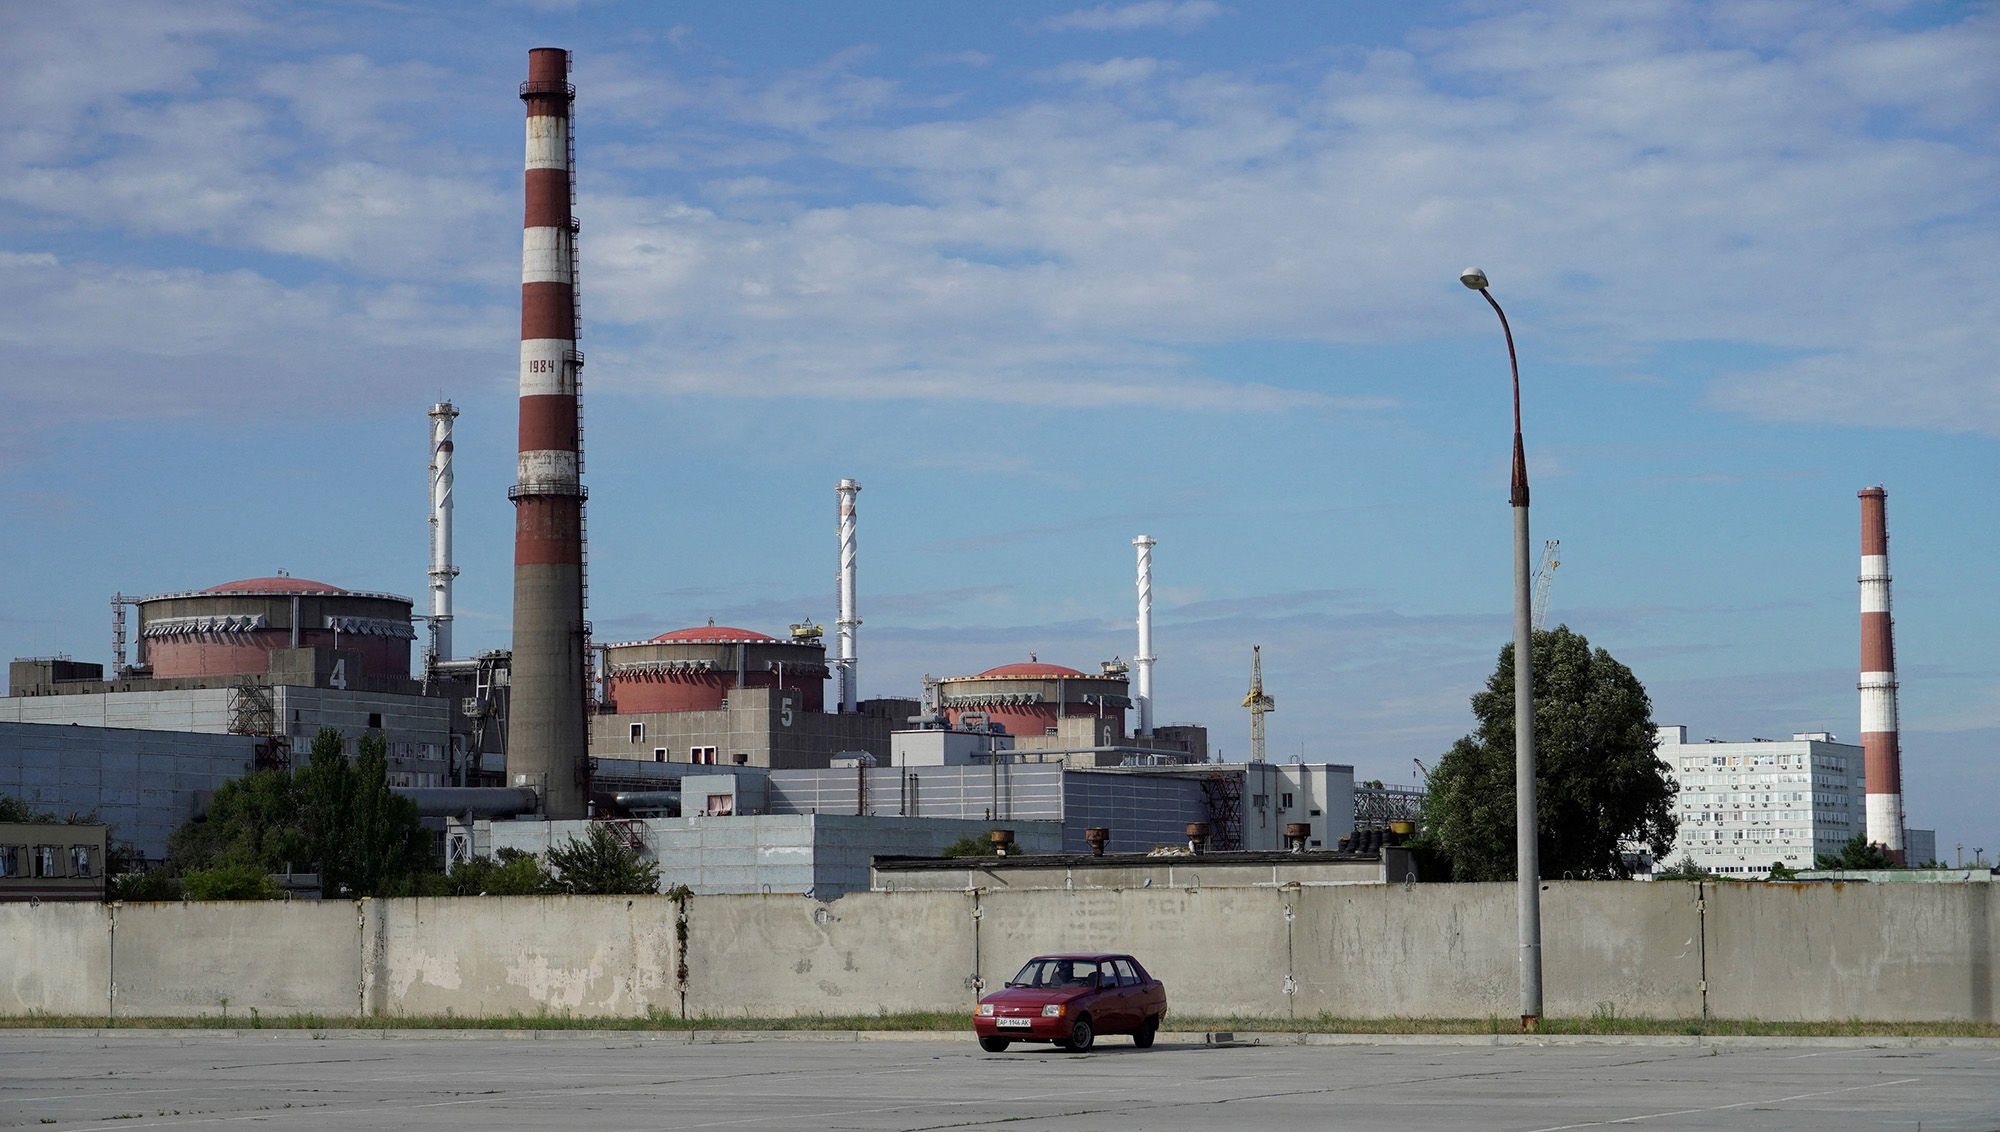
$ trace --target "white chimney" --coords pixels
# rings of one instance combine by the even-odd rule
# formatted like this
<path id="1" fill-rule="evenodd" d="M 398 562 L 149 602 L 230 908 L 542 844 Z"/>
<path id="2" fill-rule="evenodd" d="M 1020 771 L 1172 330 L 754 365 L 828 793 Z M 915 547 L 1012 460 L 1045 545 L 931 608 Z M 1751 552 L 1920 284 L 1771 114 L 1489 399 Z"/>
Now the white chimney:
<path id="1" fill-rule="evenodd" d="M 837 623 L 838 648 L 837 669 L 840 712 L 845 714 L 857 711 L 858 683 L 857 631 L 862 621 L 856 616 L 856 498 L 862 486 L 854 479 L 843 479 L 836 485 L 839 502 L 839 613 Z"/>
<path id="2" fill-rule="evenodd" d="M 430 518 L 429 619 L 431 638 L 430 653 L 437 660 L 452 660 L 452 586 L 458 571 L 452 563 L 453 471 L 453 421 L 459 413 L 450 402 L 434 404 L 429 413 L 431 423 L 430 498 Z"/>
<path id="3" fill-rule="evenodd" d="M 1136 696 L 1138 711 L 1137 736 L 1147 738 L 1153 737 L 1153 668 L 1154 660 L 1152 640 L 1152 549 L 1158 541 L 1146 534 L 1132 540 L 1137 549 L 1138 643 L 1135 659 L 1138 682 Z"/>

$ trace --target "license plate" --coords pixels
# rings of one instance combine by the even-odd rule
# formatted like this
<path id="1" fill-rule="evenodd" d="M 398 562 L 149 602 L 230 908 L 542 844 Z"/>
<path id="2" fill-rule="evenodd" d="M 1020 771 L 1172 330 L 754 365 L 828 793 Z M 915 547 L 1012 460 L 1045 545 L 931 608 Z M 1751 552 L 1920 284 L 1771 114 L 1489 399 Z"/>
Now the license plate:
<path id="1" fill-rule="evenodd" d="M 1032 1028 L 1032 1018 L 1021 1018 L 1001 1017 L 996 1020 L 996 1027 L 1001 1028 Z"/>

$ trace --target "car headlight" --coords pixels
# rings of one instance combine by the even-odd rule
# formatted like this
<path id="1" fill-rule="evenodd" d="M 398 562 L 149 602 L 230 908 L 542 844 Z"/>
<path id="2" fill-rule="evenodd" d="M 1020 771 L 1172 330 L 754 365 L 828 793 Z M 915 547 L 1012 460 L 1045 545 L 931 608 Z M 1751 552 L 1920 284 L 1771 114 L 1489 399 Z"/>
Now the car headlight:
<path id="1" fill-rule="evenodd" d="M 1065 1006 L 1057 1004 L 1049 1004 L 1042 1007 L 1042 1017 L 1059 1017 L 1063 1015 Z"/>
<path id="2" fill-rule="evenodd" d="M 977 1008 L 977 1014 L 980 1016 L 985 1016 L 989 1017 L 995 1015 L 995 1009 L 994 1004 L 988 1003 L 980 1003 Z"/>

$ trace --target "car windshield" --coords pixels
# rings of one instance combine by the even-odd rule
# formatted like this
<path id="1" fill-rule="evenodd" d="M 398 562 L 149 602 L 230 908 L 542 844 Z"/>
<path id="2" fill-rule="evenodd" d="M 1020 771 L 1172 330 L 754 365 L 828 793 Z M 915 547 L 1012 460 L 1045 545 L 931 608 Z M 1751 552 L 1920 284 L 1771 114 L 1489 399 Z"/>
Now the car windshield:
<path id="1" fill-rule="evenodd" d="M 1028 962 L 1016 976 L 1011 985 L 1040 988 L 1076 987 L 1093 985 L 1099 969 L 1096 961 L 1081 959 L 1055 958 L 1038 958 Z"/>

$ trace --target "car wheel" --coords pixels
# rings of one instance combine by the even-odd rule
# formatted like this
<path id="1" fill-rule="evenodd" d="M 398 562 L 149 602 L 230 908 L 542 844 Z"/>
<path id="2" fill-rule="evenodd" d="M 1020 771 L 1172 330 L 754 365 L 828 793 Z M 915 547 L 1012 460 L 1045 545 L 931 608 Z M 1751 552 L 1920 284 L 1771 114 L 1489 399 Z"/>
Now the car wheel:
<path id="1" fill-rule="evenodd" d="M 1140 1049 L 1150 1049 L 1154 1044 L 1159 1024 L 1157 1016 L 1147 1018 L 1140 1028 L 1134 1035 L 1134 1045 Z"/>
<path id="2" fill-rule="evenodd" d="M 1093 1024 L 1089 1016 L 1085 1014 L 1078 1017 L 1074 1023 L 1067 1041 L 1063 1043 L 1065 1049 L 1075 1052 L 1083 1052 L 1089 1050 L 1094 1043 L 1095 1035 Z"/>
<path id="3" fill-rule="evenodd" d="M 1011 1043 L 1009 1039 L 998 1037 L 979 1037 L 979 1043 L 982 1049 L 990 1053 L 998 1053 L 1005 1052 L 1009 1047 Z"/>

